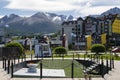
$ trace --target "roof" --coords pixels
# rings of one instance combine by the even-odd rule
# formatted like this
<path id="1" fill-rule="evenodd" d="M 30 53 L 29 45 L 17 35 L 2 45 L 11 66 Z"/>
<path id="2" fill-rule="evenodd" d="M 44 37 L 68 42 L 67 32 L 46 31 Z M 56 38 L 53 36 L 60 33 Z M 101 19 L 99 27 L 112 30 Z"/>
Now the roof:
<path id="1" fill-rule="evenodd" d="M 82 21 L 84 20 L 80 17 L 76 20 L 79 21 L 77 20 L 82 20 Z"/>
<path id="2" fill-rule="evenodd" d="M 112 52 L 120 52 L 120 48 L 117 47 L 117 48 L 112 49 Z"/>
<path id="3" fill-rule="evenodd" d="M 76 20 L 72 21 L 65 21 L 61 24 L 63 25 L 66 24 L 67 25 L 71 23 L 74 24 L 78 23 L 77 22 Z"/>

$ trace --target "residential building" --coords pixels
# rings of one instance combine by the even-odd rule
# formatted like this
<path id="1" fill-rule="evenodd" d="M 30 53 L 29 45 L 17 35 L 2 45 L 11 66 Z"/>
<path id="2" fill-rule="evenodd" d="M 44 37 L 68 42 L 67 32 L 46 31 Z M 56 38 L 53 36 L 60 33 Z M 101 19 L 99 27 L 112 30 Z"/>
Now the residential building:
<path id="1" fill-rule="evenodd" d="M 97 19 L 89 16 L 87 17 L 86 18 L 84 24 L 85 22 L 85 31 L 86 35 L 91 35 L 96 32 L 97 32 Z"/>
<path id="2" fill-rule="evenodd" d="M 80 17 L 76 20 L 74 21 L 63 22 L 62 27 L 62 35 L 65 34 L 66 34 L 67 40 L 68 40 L 68 44 L 72 44 L 75 45 L 75 46 L 77 49 L 81 47 L 83 44 L 85 47 L 85 37 L 83 36 L 84 32 L 84 25 L 83 27 L 84 23 L 83 25 L 84 20 Z"/>
<path id="3" fill-rule="evenodd" d="M 1 29 L 0 32 L 0 44 L 6 43 L 5 42 L 5 36 L 3 31 Z"/>
<path id="4" fill-rule="evenodd" d="M 113 42 L 117 41 L 115 40 L 120 41 L 120 30 L 118 26 L 119 26 L 120 22 L 119 23 L 120 19 L 120 16 L 116 14 L 112 15 L 114 14 L 110 14 L 108 15 L 97 17 L 95 17 L 87 16 L 84 21 L 82 18 L 78 18 L 77 20 L 73 21 L 69 21 L 63 22 L 62 27 L 63 30 L 62 31 L 64 35 L 65 33 L 68 40 L 68 44 L 72 44 L 76 46 L 75 47 L 77 46 L 77 49 L 85 49 L 87 46 L 87 42 L 86 42 L 87 40 L 85 36 L 89 36 L 90 35 L 92 45 L 93 44 L 100 43 L 104 43 L 105 42 L 101 42 L 105 40 L 101 40 L 102 33 L 103 34 L 107 36 L 104 38 L 108 39 L 105 41 L 108 42 L 104 45 L 108 46 L 110 46 L 108 45 L 112 42 L 110 41 L 115 41 Z"/>
<path id="5" fill-rule="evenodd" d="M 112 35 L 113 35 L 111 39 L 111 42 L 113 42 L 115 46 L 119 46 L 120 44 L 120 15 L 117 14 L 117 16 L 116 14 L 112 25 L 112 33 L 113 31 Z"/>
<path id="6" fill-rule="evenodd" d="M 72 32 L 76 34 L 77 21 L 69 21 L 67 22 L 63 22 L 62 27 L 63 28 L 62 33 L 62 37 L 65 33 L 68 41 L 68 43 L 72 43 Z"/>

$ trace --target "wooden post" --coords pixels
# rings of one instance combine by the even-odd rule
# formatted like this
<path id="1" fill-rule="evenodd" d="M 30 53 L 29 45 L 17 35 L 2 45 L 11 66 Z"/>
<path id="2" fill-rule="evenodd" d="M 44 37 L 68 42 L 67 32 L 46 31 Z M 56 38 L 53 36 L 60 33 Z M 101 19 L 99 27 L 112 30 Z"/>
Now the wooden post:
<path id="1" fill-rule="evenodd" d="M 112 66 L 114 70 L 114 57 L 112 57 Z"/>
<path id="2" fill-rule="evenodd" d="M 12 60 L 11 67 L 11 78 L 13 78 L 13 62 Z"/>
<path id="3" fill-rule="evenodd" d="M 112 60 L 110 56 L 110 70 L 112 70 Z"/>
<path id="4" fill-rule="evenodd" d="M 7 71 L 7 74 L 9 74 L 10 70 L 10 59 L 8 59 L 8 64 L 7 69 L 8 67 Z"/>
<path id="5" fill-rule="evenodd" d="M 85 67 L 84 65 L 87 63 L 83 63 L 83 69 L 84 71 Z M 84 62 L 85 60 L 85 53 L 84 55 Z"/>
<path id="6" fill-rule="evenodd" d="M 5 64 L 4 69 L 6 72 L 6 57 L 5 60 Z"/>
<path id="7" fill-rule="evenodd" d="M 106 61 L 107 73 L 109 72 L 108 60 L 108 57 L 106 57 Z"/>
<path id="8" fill-rule="evenodd" d="M 71 69 L 71 77 L 73 80 L 74 76 L 74 62 L 72 60 Z"/>
<path id="9" fill-rule="evenodd" d="M 2 67 L 3 66 L 4 69 L 5 61 L 4 56 L 2 61 L 3 63 Z"/>
<path id="10" fill-rule="evenodd" d="M 41 59 L 40 66 L 40 79 L 42 79 L 42 61 Z"/>
<path id="11" fill-rule="evenodd" d="M 103 78 L 104 76 L 104 63 L 102 58 L 101 69 L 101 74 Z"/>

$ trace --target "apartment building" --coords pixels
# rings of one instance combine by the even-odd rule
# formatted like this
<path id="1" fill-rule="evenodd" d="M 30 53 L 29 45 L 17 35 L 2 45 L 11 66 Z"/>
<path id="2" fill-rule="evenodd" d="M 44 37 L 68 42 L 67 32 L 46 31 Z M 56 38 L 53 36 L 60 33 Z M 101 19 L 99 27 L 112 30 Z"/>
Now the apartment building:
<path id="1" fill-rule="evenodd" d="M 84 21 L 80 16 L 77 20 L 73 21 L 71 21 L 63 22 L 62 27 L 62 35 L 65 34 L 66 34 L 66 37 L 68 41 L 68 44 L 72 44 L 75 45 L 76 48 L 78 48 L 82 46 L 83 44 L 85 47 L 85 37 L 83 35 L 85 31 L 83 30 L 85 30 L 83 25 L 85 24 L 83 23 Z"/>
<path id="2" fill-rule="evenodd" d="M 116 15 L 109 14 L 109 15 L 102 16 L 98 17 L 94 18 L 96 17 L 87 16 L 84 21 L 80 16 L 77 20 L 73 21 L 69 21 L 63 22 L 62 27 L 63 30 L 62 31 L 65 35 L 66 33 L 66 36 L 68 40 L 68 44 L 72 44 L 76 46 L 77 46 L 78 49 L 85 49 L 87 45 L 86 38 L 86 36 L 91 35 L 92 40 L 91 41 L 92 44 L 101 43 L 101 35 L 105 33 L 106 33 L 107 42 L 107 46 L 111 41 L 112 39 L 113 41 L 113 34 L 112 25 L 116 17 Z"/>
<path id="3" fill-rule="evenodd" d="M 97 30 L 98 20 L 95 18 L 89 16 L 85 18 L 87 19 L 84 20 L 85 26 L 85 31 L 86 35 L 91 35 L 96 32 L 97 32 Z"/>
<path id="4" fill-rule="evenodd" d="M 111 38 L 111 43 L 112 41 L 115 45 L 116 46 L 120 46 L 120 13 L 119 15 L 115 15 L 115 16 L 112 26 L 112 34 L 113 36 Z"/>
<path id="5" fill-rule="evenodd" d="M 0 44 L 6 43 L 5 42 L 5 34 L 1 29 L 0 31 Z"/>

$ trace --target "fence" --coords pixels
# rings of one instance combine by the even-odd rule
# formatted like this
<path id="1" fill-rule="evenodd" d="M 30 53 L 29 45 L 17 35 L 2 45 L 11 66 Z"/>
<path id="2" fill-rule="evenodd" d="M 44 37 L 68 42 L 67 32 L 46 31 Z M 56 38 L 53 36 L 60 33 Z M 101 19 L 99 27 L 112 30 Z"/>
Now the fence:
<path id="1" fill-rule="evenodd" d="M 22 62 L 18 64 L 15 64 L 15 57 L 17 57 L 19 61 L 20 52 L 18 48 L 1 48 L 1 50 L 0 48 L 1 52 L 0 54 L 3 60 L 3 67 L 5 71 L 6 69 L 8 73 L 11 73 L 11 77 L 13 77 L 13 72 L 14 72 L 24 67 L 26 67 L 26 64 L 30 62 L 32 60 L 33 62 L 32 58 L 30 61 L 23 61 L 22 59 Z M 99 56 L 99 61 L 98 65 L 96 65 L 100 69 L 100 73 L 102 76 L 103 77 L 104 77 L 105 71 L 106 70 L 107 74 L 113 67 L 114 69 L 114 58 L 112 57 L 111 56 L 109 61 L 107 57 L 105 58 L 106 62 L 105 64 L 102 57 L 101 59 Z M 78 59 L 74 58 L 75 55 L 73 53 L 73 59 L 66 65 L 62 65 L 61 69 L 62 67 L 62 69 L 66 69 L 70 68 L 69 71 L 68 70 L 70 76 L 69 77 L 73 78 L 75 77 L 79 77 L 74 75 L 77 73 L 75 73 L 75 69 L 77 68 L 81 68 L 75 61 L 77 60 L 81 62 L 83 61 L 81 61 L 80 60 L 80 56 L 78 53 Z M 96 64 L 94 58 L 95 60 L 95 56 L 89 55 L 89 58 L 91 59 L 87 60 L 86 57 L 87 56 L 85 53 L 84 57 L 83 62 L 83 65 L 87 65 L 86 64 L 90 66 L 84 66 L 87 67 L 83 69 L 87 71 L 88 67 L 89 69 L 90 71 L 88 71 L 87 75 L 88 73 L 88 76 L 91 70 L 90 69 L 95 66 L 94 64 Z M 40 65 L 40 77 L 41 79 L 43 75 L 42 74 L 42 69 L 45 67 L 49 67 L 47 68 L 51 67 L 47 64 L 44 64 L 44 62 L 41 62 Z M 67 59 L 60 59 L 61 61 L 65 61 Z M 35 62 L 38 61 L 39 61 L 38 58 L 37 58 Z M 55 59 L 53 60 L 52 58 L 51 60 L 53 63 Z M 63 63 L 59 63 L 57 64 L 61 64 Z M 77 74 L 81 75 L 80 73 Z M 87 63 L 88 62 L 90 63 Z"/>

